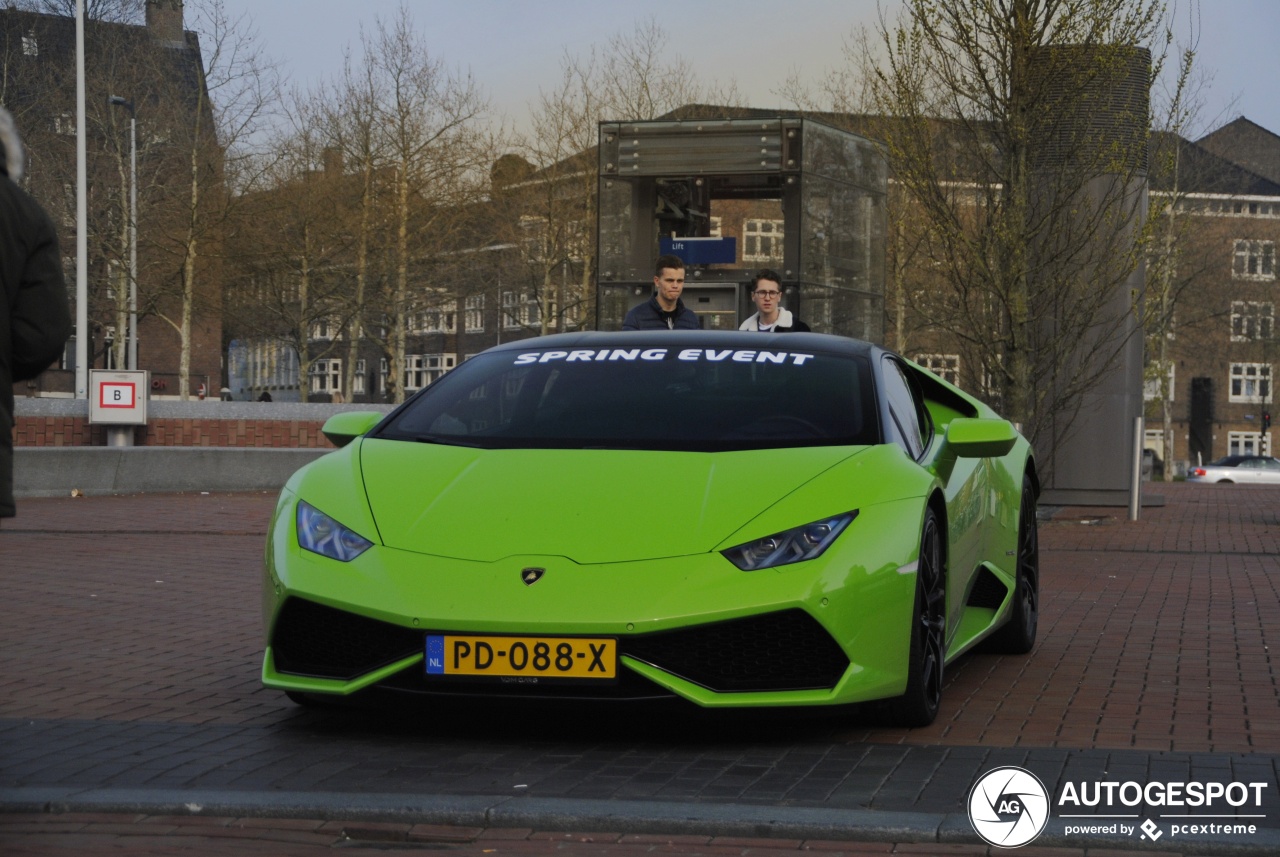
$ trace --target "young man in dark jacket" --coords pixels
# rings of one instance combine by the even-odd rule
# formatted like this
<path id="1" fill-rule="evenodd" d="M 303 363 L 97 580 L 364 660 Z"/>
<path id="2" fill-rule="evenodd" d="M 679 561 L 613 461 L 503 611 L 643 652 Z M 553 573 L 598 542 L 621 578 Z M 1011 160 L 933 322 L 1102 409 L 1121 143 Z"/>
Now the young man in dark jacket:
<path id="1" fill-rule="evenodd" d="M 627 313 L 621 328 L 625 330 L 683 329 L 695 330 L 700 328 L 699 317 L 684 305 L 680 298 L 685 283 L 685 265 L 682 259 L 673 255 L 662 255 L 656 261 L 654 282 L 655 292 L 648 302 L 636 306 Z"/>
<path id="2" fill-rule="evenodd" d="M 59 357 L 71 331 L 72 324 L 55 229 L 46 212 L 16 184 L 22 176 L 23 150 L 9 113 L 0 107 L 0 518 L 14 516 L 12 430 L 14 423 L 13 382 L 34 378 Z"/>

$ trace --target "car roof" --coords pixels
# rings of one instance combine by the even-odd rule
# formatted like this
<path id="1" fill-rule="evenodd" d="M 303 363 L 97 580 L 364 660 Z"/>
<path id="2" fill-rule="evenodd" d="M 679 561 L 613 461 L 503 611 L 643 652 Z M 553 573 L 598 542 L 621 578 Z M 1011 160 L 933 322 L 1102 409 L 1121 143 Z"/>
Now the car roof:
<path id="1" fill-rule="evenodd" d="M 1242 463 L 1252 461 L 1267 461 L 1276 460 L 1275 457 L 1262 455 L 1229 455 L 1210 463 L 1208 466 L 1236 466 Z"/>
<path id="2" fill-rule="evenodd" d="M 506 343 L 488 349 L 494 352 L 531 349 L 565 348 L 638 347 L 643 346 L 740 348 L 751 346 L 758 350 L 806 350 L 868 357 L 885 349 L 863 340 L 820 333 L 763 333 L 751 331 L 664 330 L 640 331 L 586 331 L 535 337 Z"/>

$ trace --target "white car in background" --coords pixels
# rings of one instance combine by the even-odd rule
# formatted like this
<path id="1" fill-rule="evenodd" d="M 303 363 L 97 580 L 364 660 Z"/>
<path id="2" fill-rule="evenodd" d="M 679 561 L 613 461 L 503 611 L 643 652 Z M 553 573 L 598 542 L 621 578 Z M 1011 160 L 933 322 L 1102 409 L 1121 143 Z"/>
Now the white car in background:
<path id="1" fill-rule="evenodd" d="M 1275 484 L 1280 484 L 1280 459 L 1268 456 L 1248 455 L 1228 455 L 1209 464 L 1192 467 L 1189 471 L 1186 481 L 1204 483 Z"/>

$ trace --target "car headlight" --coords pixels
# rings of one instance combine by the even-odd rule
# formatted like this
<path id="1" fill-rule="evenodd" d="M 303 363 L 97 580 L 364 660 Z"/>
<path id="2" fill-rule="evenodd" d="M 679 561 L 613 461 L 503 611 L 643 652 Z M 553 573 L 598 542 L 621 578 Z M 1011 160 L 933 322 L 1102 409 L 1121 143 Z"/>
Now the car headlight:
<path id="1" fill-rule="evenodd" d="M 309 551 L 344 562 L 354 559 L 374 544 L 304 501 L 298 501 L 296 513 L 296 527 L 299 545 Z"/>
<path id="2" fill-rule="evenodd" d="M 722 554 L 739 569 L 749 571 L 775 567 L 811 559 L 821 555 L 857 515 L 857 510 L 817 521 L 724 550 Z"/>

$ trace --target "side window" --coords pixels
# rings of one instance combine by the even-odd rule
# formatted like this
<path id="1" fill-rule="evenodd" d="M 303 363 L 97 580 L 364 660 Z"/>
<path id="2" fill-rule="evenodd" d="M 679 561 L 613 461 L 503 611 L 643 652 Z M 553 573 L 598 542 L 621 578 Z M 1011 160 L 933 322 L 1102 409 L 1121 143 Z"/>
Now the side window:
<path id="1" fill-rule="evenodd" d="M 894 358 L 886 356 L 883 374 L 886 400 L 894 426 L 898 441 L 913 459 L 920 459 L 932 434 L 932 425 L 919 394 L 912 385 L 904 367 Z"/>

